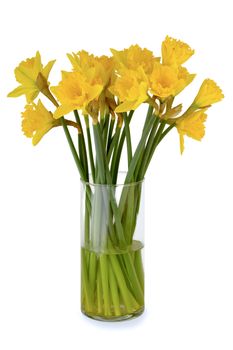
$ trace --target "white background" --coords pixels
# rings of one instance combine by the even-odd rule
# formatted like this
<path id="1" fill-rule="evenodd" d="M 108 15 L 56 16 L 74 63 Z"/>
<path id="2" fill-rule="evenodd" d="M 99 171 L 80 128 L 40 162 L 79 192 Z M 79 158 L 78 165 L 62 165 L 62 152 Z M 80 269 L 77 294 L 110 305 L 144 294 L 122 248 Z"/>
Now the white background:
<path id="1" fill-rule="evenodd" d="M 163 350 L 223 350 L 233 350 L 233 238 L 232 209 L 233 205 L 232 172 L 233 139 L 232 102 L 232 23 L 231 1 L 151 1 L 147 0 L 139 1 L 85 1 L 73 0 L 59 1 L 5 0 L 0 2 L 0 23 L 1 43 L 0 66 L 0 153 L 0 231 L 0 350 L 37 350 L 112 349 L 138 349 L 145 348 Z M 186 139 L 186 148 L 182 158 L 179 153 L 178 135 L 174 129 L 158 150 L 147 175 L 146 187 L 146 313 L 141 317 L 132 321 L 110 324 L 91 321 L 80 314 L 79 249 L 79 178 L 61 130 L 51 131 L 37 147 L 32 147 L 31 142 L 22 135 L 20 128 L 20 114 L 24 106 L 24 98 L 7 99 L 6 94 L 16 86 L 13 74 L 14 67 L 23 59 L 33 56 L 39 48 L 44 63 L 51 59 L 58 58 L 50 80 L 55 84 L 59 81 L 59 70 L 69 68 L 65 53 L 85 49 L 97 54 L 108 54 L 108 47 L 121 49 L 135 43 L 149 48 L 159 55 L 160 44 L 167 34 L 189 43 L 197 51 L 187 65 L 189 71 L 199 73 L 194 83 L 179 99 L 187 104 L 191 101 L 203 79 L 209 77 L 217 81 L 224 91 L 225 97 L 224 101 L 212 107 L 209 113 L 205 138 L 201 143 Z M 139 136 L 140 128 L 135 125 L 135 138 Z M 143 114 L 138 113 L 136 118 L 143 118 Z"/>

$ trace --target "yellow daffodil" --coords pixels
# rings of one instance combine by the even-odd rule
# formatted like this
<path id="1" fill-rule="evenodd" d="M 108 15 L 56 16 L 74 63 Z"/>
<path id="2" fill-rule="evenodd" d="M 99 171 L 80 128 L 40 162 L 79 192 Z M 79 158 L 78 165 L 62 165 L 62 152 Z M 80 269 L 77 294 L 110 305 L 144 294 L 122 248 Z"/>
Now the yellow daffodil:
<path id="1" fill-rule="evenodd" d="M 205 129 L 204 122 L 206 121 L 207 115 L 205 112 L 207 110 L 205 109 L 203 110 L 196 111 L 185 117 L 183 117 L 177 118 L 176 122 L 176 126 L 180 137 L 180 148 L 181 154 L 183 153 L 184 149 L 184 135 L 185 135 L 199 141 L 204 137 L 205 133 Z"/>
<path id="2" fill-rule="evenodd" d="M 221 89 L 220 88 L 213 80 L 209 79 L 205 79 L 202 84 L 196 97 L 193 103 L 193 106 L 199 108 L 204 108 L 209 106 L 213 104 L 214 103 L 219 102 L 224 96 Z"/>
<path id="3" fill-rule="evenodd" d="M 77 53 L 67 54 L 67 56 L 71 63 L 73 67 L 73 71 L 80 72 L 82 72 L 94 67 L 96 62 L 95 57 L 93 54 L 90 54 L 84 50 L 82 50 Z"/>
<path id="4" fill-rule="evenodd" d="M 114 63 L 113 58 L 104 55 L 99 57 L 82 50 L 77 53 L 67 54 L 68 57 L 73 67 L 73 72 L 78 72 L 82 74 L 87 77 L 88 81 L 93 85 L 98 84 L 103 86 L 102 92 L 98 99 L 98 103 L 96 100 L 88 110 L 95 110 L 95 116 L 98 110 L 102 116 L 107 112 L 110 108 L 108 101 L 113 98 L 110 94 L 107 89 L 113 80 L 114 72 Z"/>
<path id="5" fill-rule="evenodd" d="M 67 54 L 68 57 L 73 67 L 73 71 L 82 73 L 88 76 L 92 83 L 102 84 L 104 86 L 108 85 L 113 71 L 113 60 L 111 57 L 103 56 L 98 57 L 83 50 L 77 53 Z"/>
<path id="6" fill-rule="evenodd" d="M 149 78 L 150 80 L 150 90 L 152 94 L 161 98 L 164 99 L 170 96 L 175 96 L 179 93 L 192 81 L 195 76 L 194 74 L 189 74 L 187 70 L 182 67 L 178 67 L 178 68 L 161 64 L 157 62 L 154 64 L 154 68 Z"/>
<path id="7" fill-rule="evenodd" d="M 125 68 L 133 70 L 139 68 L 137 67 L 142 67 L 144 71 L 146 74 L 150 74 L 153 68 L 153 65 L 155 61 L 159 61 L 160 59 L 154 57 L 153 52 L 145 48 L 143 49 L 138 45 L 132 45 L 127 49 L 121 50 L 123 51 L 118 51 L 114 49 L 111 49 L 114 59 L 115 60 L 117 69 Z"/>
<path id="8" fill-rule="evenodd" d="M 108 89 L 112 94 L 117 96 L 122 103 L 115 109 L 115 113 L 120 113 L 125 112 L 130 110 L 134 110 L 143 102 L 148 99 L 147 91 L 148 89 L 148 84 L 147 79 L 144 72 L 142 68 L 138 68 L 137 70 L 131 70 L 127 69 L 121 70 L 121 76 L 117 77 L 114 84 Z"/>
<path id="9" fill-rule="evenodd" d="M 48 81 L 48 77 L 51 70 L 56 60 L 50 61 L 44 68 L 41 62 L 41 57 L 39 51 L 37 51 L 36 56 L 21 62 L 18 67 L 16 67 L 14 72 L 16 80 L 21 84 L 15 89 L 8 94 L 8 97 L 17 97 L 25 94 L 28 103 L 32 102 L 38 95 L 40 91 L 40 88 L 37 83 L 37 78 L 40 73 L 46 79 L 46 83 L 49 85 Z"/>
<path id="10" fill-rule="evenodd" d="M 56 126 L 60 125 L 60 121 L 58 121 L 53 118 L 53 114 L 46 109 L 39 99 L 38 104 L 34 104 L 26 105 L 25 110 L 22 114 L 22 129 L 26 137 L 32 138 L 33 145 L 36 145 L 47 132 L 52 128 Z"/>
<path id="11" fill-rule="evenodd" d="M 57 109 L 54 114 L 54 118 L 59 118 L 72 111 L 76 109 L 84 111 L 89 103 L 99 97 L 104 85 L 99 84 L 91 84 L 83 74 L 76 72 L 63 72 L 62 79 L 58 86 L 51 87 L 52 92 L 53 92 L 60 102 L 62 104 Z"/>
<path id="12" fill-rule="evenodd" d="M 154 68 L 150 77 L 150 89 L 153 94 L 161 98 L 165 98 L 172 95 L 173 97 L 175 94 L 175 87 L 176 89 L 178 79 L 177 78 L 177 73 L 172 67 L 162 65 L 158 63 L 154 65 Z"/>
<path id="13" fill-rule="evenodd" d="M 188 60 L 194 53 L 194 49 L 193 51 L 187 44 L 175 39 L 168 36 L 167 36 L 163 42 L 162 43 L 162 49 L 161 47 L 162 55 L 162 63 L 166 65 L 174 65 L 178 66 L 182 64 Z"/>

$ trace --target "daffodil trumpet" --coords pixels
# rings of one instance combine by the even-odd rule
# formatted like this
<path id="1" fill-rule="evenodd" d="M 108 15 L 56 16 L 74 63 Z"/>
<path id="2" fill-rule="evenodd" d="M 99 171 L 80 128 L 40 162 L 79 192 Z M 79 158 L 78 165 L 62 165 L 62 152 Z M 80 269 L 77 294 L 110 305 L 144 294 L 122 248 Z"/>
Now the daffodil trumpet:
<path id="1" fill-rule="evenodd" d="M 195 52 L 188 44 L 167 36 L 162 43 L 159 57 L 149 50 L 136 45 L 120 51 L 111 48 L 111 56 L 95 56 L 83 50 L 76 53 L 66 54 L 72 66 L 70 71 L 62 71 L 61 80 L 57 85 L 50 86 L 49 75 L 55 61 L 53 60 L 43 66 L 39 52 L 33 57 L 21 62 L 15 69 L 15 77 L 19 85 L 7 95 L 14 98 L 23 95 L 27 98 L 25 109 L 22 113 L 22 129 L 26 137 L 31 138 L 33 145 L 37 145 L 50 130 L 62 126 L 81 178 L 82 189 L 81 234 L 82 238 L 81 263 L 81 303 L 83 313 L 94 318 L 104 320 L 120 320 L 136 316 L 144 311 L 144 277 L 142 253 L 143 243 L 136 234 L 142 206 L 143 182 L 155 152 L 162 140 L 175 128 L 178 133 L 181 153 L 183 153 L 186 136 L 199 141 L 204 137 L 207 113 L 211 105 L 223 99 L 223 94 L 219 86 L 212 79 L 205 79 L 189 107 L 183 111 L 183 105 L 175 103 L 176 97 L 195 79 L 195 74 L 189 72 L 184 65 Z M 140 105 L 147 105 L 147 112 L 141 127 L 140 136 L 134 148 L 132 143 L 133 133 L 131 122 L 133 118 L 140 125 L 136 110 L 140 110 Z M 121 161 L 126 148 L 127 168 L 123 185 L 118 184 Z M 71 135 L 70 126 L 77 132 L 77 140 Z M 51 104 L 48 110 L 45 103 Z"/>

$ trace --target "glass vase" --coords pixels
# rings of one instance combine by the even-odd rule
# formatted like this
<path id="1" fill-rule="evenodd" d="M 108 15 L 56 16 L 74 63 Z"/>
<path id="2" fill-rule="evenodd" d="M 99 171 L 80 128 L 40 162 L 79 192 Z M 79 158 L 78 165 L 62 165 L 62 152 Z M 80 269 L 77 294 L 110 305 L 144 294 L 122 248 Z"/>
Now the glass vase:
<path id="1" fill-rule="evenodd" d="M 106 185 L 81 182 L 81 301 L 81 309 L 84 314 L 92 318 L 105 321 L 118 321 L 132 318 L 140 315 L 144 309 L 144 275 L 143 260 L 144 238 L 144 180 L 128 184 Z M 124 175 L 120 174 L 121 179 Z"/>

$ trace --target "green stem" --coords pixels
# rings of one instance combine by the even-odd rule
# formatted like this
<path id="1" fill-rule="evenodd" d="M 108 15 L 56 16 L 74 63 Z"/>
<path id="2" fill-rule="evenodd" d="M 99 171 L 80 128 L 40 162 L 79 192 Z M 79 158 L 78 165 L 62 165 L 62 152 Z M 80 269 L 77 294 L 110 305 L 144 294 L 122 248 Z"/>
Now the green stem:
<path id="1" fill-rule="evenodd" d="M 85 156 L 85 150 L 84 152 L 85 147 L 83 141 L 83 135 L 80 133 L 78 133 L 78 147 L 80 160 L 84 170 L 87 178 L 89 178 L 88 170 L 88 166 L 87 159 Z"/>
<path id="2" fill-rule="evenodd" d="M 87 178 L 89 178 L 88 164 L 86 148 L 85 140 L 83 130 L 81 121 L 77 110 L 74 110 L 74 113 L 77 124 L 80 126 L 80 132 L 78 135 L 79 153 L 80 159 L 83 165 Z"/>
<path id="3" fill-rule="evenodd" d="M 114 162 L 111 167 L 112 180 L 115 185 L 117 181 L 117 179 L 118 172 L 120 161 L 121 155 L 125 139 L 126 134 L 125 131 L 125 127 L 122 131 L 120 140 L 118 146 L 116 150 L 116 154 Z M 134 111 L 130 111 L 128 118 L 130 119 L 128 119 L 129 125 L 132 118 Z"/>
<path id="4" fill-rule="evenodd" d="M 101 143 L 102 139 L 101 141 L 100 126 L 98 122 L 97 124 L 93 124 L 94 138 L 95 140 L 96 154 L 98 165 L 98 167 L 100 178 L 101 183 L 104 184 L 106 183 L 105 178 L 106 178 L 105 173 L 105 163 L 103 151 L 103 147 Z"/>
<path id="5" fill-rule="evenodd" d="M 85 307 L 86 311 L 91 312 L 92 310 L 92 306 L 90 294 L 90 290 L 88 280 L 87 265 L 85 251 L 82 247 L 81 254 L 81 267 L 82 265 L 81 272 L 82 282 L 84 294 L 85 303 Z"/>
<path id="6" fill-rule="evenodd" d="M 129 281 L 131 282 L 132 286 L 132 292 L 135 297 L 140 306 L 144 304 L 144 294 L 137 275 L 136 272 L 135 268 L 133 264 L 132 256 L 128 253 L 124 255 L 124 257 L 125 265 L 127 270 Z"/>
<path id="7" fill-rule="evenodd" d="M 136 189 L 134 185 L 129 185 L 128 188 L 127 204 L 125 207 L 124 213 L 122 218 L 122 222 L 125 234 L 126 240 L 129 245 L 132 244 L 132 238 L 133 234 L 132 229 L 133 231 L 134 223 L 135 219 L 136 219 L 134 210 L 135 196 L 135 191 Z"/>
<path id="8" fill-rule="evenodd" d="M 74 159 L 77 167 L 79 171 L 81 177 L 83 181 L 88 181 L 86 175 L 79 158 L 77 152 L 70 134 L 67 126 L 65 122 L 64 117 L 62 117 L 60 118 L 67 140 L 69 145 Z"/>
<path id="9" fill-rule="evenodd" d="M 147 158 L 147 160 L 145 166 L 142 167 L 141 172 L 140 179 L 144 178 L 146 172 L 149 166 L 150 162 L 152 158 L 156 148 L 163 138 L 174 128 L 175 124 L 175 123 L 171 125 L 164 131 L 163 131 L 167 121 L 163 120 L 160 122 L 160 126 L 157 133 L 156 134 L 153 145 L 148 153 L 149 155 Z"/>
<path id="10" fill-rule="evenodd" d="M 144 147 L 140 157 L 137 164 L 135 171 L 135 173 L 134 180 L 137 181 L 138 179 L 138 175 L 141 169 L 141 165 L 143 160 L 145 149 L 145 147 Z"/>
<path id="11" fill-rule="evenodd" d="M 103 115 L 101 115 L 99 123 L 101 131 L 102 133 L 103 131 L 105 121 L 105 119 Z"/>
<path id="12" fill-rule="evenodd" d="M 116 316 L 120 316 L 121 314 L 120 303 L 119 292 L 116 280 L 114 273 L 114 272 L 110 263 L 109 264 L 108 266 L 109 270 L 109 282 L 111 295 L 114 308 L 115 317 Z"/>
<path id="13" fill-rule="evenodd" d="M 86 187 L 85 200 L 85 215 L 84 219 L 85 235 L 85 246 L 89 246 L 90 236 L 90 223 L 91 205 L 91 200 L 90 196 L 91 188 L 90 191 L 88 186 L 88 189 Z M 85 185 L 87 186 L 89 185 Z"/>
<path id="14" fill-rule="evenodd" d="M 117 148 L 118 143 L 121 129 L 118 125 L 116 128 L 116 129 L 115 133 L 111 141 L 111 142 L 107 155 L 107 161 L 109 165 L 111 158 L 113 152 L 112 164 L 111 168 L 112 168 L 116 158 Z"/>
<path id="15" fill-rule="evenodd" d="M 95 293 L 96 280 L 97 268 L 97 257 L 95 252 L 91 251 L 90 253 L 89 268 L 89 279 L 90 293 L 92 302 L 94 303 Z"/>
<path id="16" fill-rule="evenodd" d="M 147 139 L 149 133 L 153 124 L 154 120 L 152 116 L 153 109 L 151 109 L 150 119 L 149 117 L 148 120 L 148 121 L 144 129 L 143 130 L 141 138 L 139 143 L 137 147 L 129 167 L 125 180 L 125 184 L 126 184 L 130 183 L 132 178 L 134 174 L 135 169 L 137 165 L 137 163 L 140 157 Z"/>
<path id="17" fill-rule="evenodd" d="M 108 113 L 105 117 L 105 120 L 103 130 L 103 141 L 105 150 L 107 150 L 107 138 L 109 129 L 109 125 L 110 117 Z"/>
<path id="18" fill-rule="evenodd" d="M 99 124 L 97 124 L 93 126 L 96 146 L 96 152 L 99 166 L 100 176 L 101 183 L 110 185 L 109 188 L 109 197 L 112 209 L 115 219 L 116 231 L 119 241 L 120 248 L 121 247 L 125 247 L 126 242 L 119 212 L 115 197 L 114 189 L 112 185 L 112 180 L 110 172 L 108 167 L 106 155 L 103 144 Z M 107 209 L 108 202 L 106 198 L 106 195 L 104 195 L 103 198 L 105 202 L 105 206 Z"/>
<path id="19" fill-rule="evenodd" d="M 103 294 L 101 278 L 100 264 L 98 265 L 97 278 L 97 292 L 96 290 L 97 294 L 97 313 L 101 315 L 103 311 L 102 309 L 103 305 Z"/>
<path id="20" fill-rule="evenodd" d="M 112 254 L 108 256 L 111 262 L 112 268 L 114 272 L 122 297 L 123 300 L 127 311 L 130 312 L 135 309 L 135 311 L 138 307 L 138 305 L 136 301 L 130 292 L 125 281 L 125 279 L 124 275 L 120 266 L 116 255 Z"/>
<path id="21" fill-rule="evenodd" d="M 108 154 L 110 146 L 112 139 L 112 135 L 114 127 L 115 122 L 115 118 L 111 118 L 111 120 L 108 133 L 107 142 L 107 148 L 106 153 Z"/>
<path id="22" fill-rule="evenodd" d="M 141 180 L 144 173 L 145 173 L 145 169 L 150 155 L 151 150 L 153 146 L 156 132 L 160 121 L 159 117 L 155 116 L 154 123 L 154 124 L 149 135 L 147 143 L 143 152 L 142 157 L 141 163 L 137 170 L 138 170 L 135 177 L 136 178 L 139 180 Z"/>
<path id="23" fill-rule="evenodd" d="M 129 168 L 132 158 L 132 148 L 131 137 L 129 125 L 129 121 L 128 118 L 127 113 L 123 113 L 124 122 L 125 126 L 125 131 L 127 147 L 128 164 L 128 168 Z"/>
<path id="24" fill-rule="evenodd" d="M 88 181 L 88 177 L 83 168 L 72 139 L 65 121 L 63 117 L 61 118 L 60 118 L 62 126 L 64 131 L 69 145 L 74 159 L 82 180 L 86 182 Z M 91 212 L 91 190 L 88 185 L 86 188 L 86 198 L 85 205 L 86 203 L 85 210 L 85 242 L 87 243 L 89 240 L 89 216 Z"/>
<path id="25" fill-rule="evenodd" d="M 86 131 L 87 137 L 88 146 L 89 158 L 90 165 L 91 169 L 92 179 L 93 183 L 95 180 L 95 169 L 93 153 L 92 146 L 92 142 L 91 135 L 90 131 L 89 122 L 88 116 L 83 117 L 85 118 Z"/>
<path id="26" fill-rule="evenodd" d="M 144 177 L 149 165 L 154 153 L 154 152 L 160 141 L 160 138 L 163 132 L 164 128 L 166 124 L 166 121 L 164 120 L 163 119 L 160 123 L 160 125 L 154 139 L 154 142 L 151 149 L 149 153 L 149 158 L 148 156 L 147 162 L 143 170 L 143 173 L 140 174 L 141 178 L 145 178 Z"/>
<path id="27" fill-rule="evenodd" d="M 111 316 L 110 302 L 109 285 L 108 266 L 107 255 L 103 254 L 102 253 L 99 257 L 100 266 L 102 285 L 103 292 L 104 306 L 104 311 L 106 316 Z"/>
<path id="28" fill-rule="evenodd" d="M 102 237 L 100 233 L 104 224 L 103 221 L 103 209 L 102 211 L 103 206 L 103 202 L 102 195 L 101 186 L 95 186 L 93 197 L 92 209 L 91 226 L 91 248 L 94 250 L 98 251 L 101 245 L 101 239 Z"/>
<path id="29" fill-rule="evenodd" d="M 141 250 L 137 250 L 136 252 L 135 250 L 135 257 L 134 261 L 135 269 L 137 273 L 138 278 L 143 291 L 144 291 L 144 273 L 143 269 L 142 254 Z"/>
<path id="30" fill-rule="evenodd" d="M 144 124 L 143 131 L 144 132 L 149 119 L 150 119 L 153 112 L 153 107 L 150 105 L 149 105 L 146 117 Z"/>
<path id="31" fill-rule="evenodd" d="M 161 135 L 161 136 L 158 143 L 159 144 L 166 135 L 176 126 L 176 123 L 171 124 L 167 129 L 165 129 Z"/>
<path id="32" fill-rule="evenodd" d="M 125 180 L 125 184 L 129 184 L 132 180 L 134 173 L 135 170 L 141 155 L 146 142 L 147 138 L 152 126 L 154 121 L 153 117 L 151 117 L 148 121 L 146 126 L 142 134 L 141 139 L 137 147 L 129 167 Z M 125 186 L 122 191 L 121 197 L 120 199 L 119 208 L 121 217 L 122 217 L 124 210 L 127 198 L 128 192 L 128 188 L 129 187 Z M 151 110 L 151 116 L 153 111 L 154 110 Z"/>

